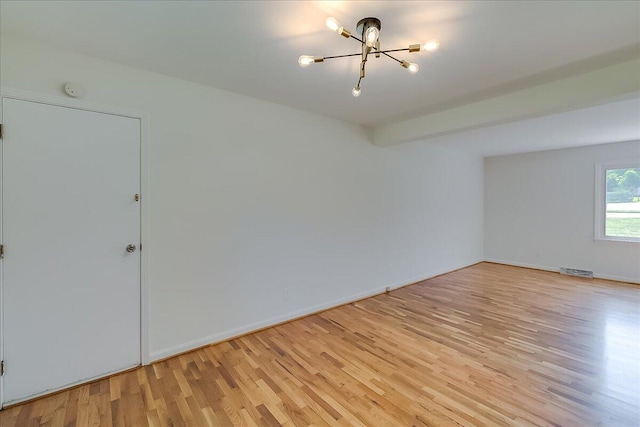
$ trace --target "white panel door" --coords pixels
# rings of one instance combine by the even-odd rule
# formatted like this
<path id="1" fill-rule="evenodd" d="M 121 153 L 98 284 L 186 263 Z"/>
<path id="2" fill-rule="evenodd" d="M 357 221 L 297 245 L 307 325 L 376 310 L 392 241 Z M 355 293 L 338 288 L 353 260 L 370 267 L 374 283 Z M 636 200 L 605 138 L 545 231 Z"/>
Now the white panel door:
<path id="1" fill-rule="evenodd" d="M 5 403 L 20 400 L 140 364 L 140 203 L 133 198 L 140 190 L 140 121 L 136 119 L 26 101 L 3 98 L 3 175 L 2 224 L 5 255 L 3 260 L 4 358 L 6 365 L 3 399 Z M 129 253 L 125 248 L 130 244 L 136 244 L 136 252 Z"/>

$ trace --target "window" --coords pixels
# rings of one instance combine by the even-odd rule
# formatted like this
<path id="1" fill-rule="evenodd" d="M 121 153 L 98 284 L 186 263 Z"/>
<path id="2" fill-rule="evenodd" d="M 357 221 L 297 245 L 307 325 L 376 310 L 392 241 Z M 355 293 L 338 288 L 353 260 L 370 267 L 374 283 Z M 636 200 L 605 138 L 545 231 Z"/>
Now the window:
<path id="1" fill-rule="evenodd" d="M 620 164 L 599 164 L 596 168 L 596 215 L 595 238 L 600 239 L 630 241 L 640 242 L 640 160 L 636 162 Z"/>

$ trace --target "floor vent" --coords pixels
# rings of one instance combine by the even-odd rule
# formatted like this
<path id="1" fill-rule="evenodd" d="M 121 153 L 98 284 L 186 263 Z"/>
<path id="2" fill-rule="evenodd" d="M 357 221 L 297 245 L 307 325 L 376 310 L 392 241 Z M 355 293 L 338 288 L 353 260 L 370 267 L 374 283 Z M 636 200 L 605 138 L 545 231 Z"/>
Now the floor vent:
<path id="1" fill-rule="evenodd" d="M 560 269 L 560 273 L 563 274 L 580 277 L 589 278 L 593 278 L 593 271 L 576 269 L 561 267 Z"/>

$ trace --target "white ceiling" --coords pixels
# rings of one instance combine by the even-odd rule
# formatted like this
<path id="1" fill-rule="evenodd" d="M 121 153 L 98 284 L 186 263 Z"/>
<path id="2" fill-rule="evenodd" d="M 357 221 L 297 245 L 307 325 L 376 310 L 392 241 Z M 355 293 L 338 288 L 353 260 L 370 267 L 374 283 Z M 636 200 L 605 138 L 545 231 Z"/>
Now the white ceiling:
<path id="1" fill-rule="evenodd" d="M 227 2 L 185 1 L 41 1 L 17 2 L 2 0 L 0 4 L 0 31 L 97 57 L 208 85 L 368 126 L 374 126 L 478 98 L 481 94 L 498 93 L 500 89 L 526 86 L 529 77 L 539 83 L 540 73 L 553 77 L 553 70 L 596 57 L 601 61 L 625 60 L 612 52 L 629 52 L 640 43 L 640 3 L 635 1 L 450 1 L 446 2 L 364 1 L 360 2 L 250 1 Z M 329 61 L 302 69 L 296 63 L 300 53 L 323 56 L 358 52 L 358 43 L 327 31 L 323 21 L 333 15 L 352 31 L 361 17 L 374 16 L 382 20 L 381 40 L 383 48 L 399 48 L 438 37 L 442 48 L 434 54 L 414 53 L 397 55 L 421 64 L 418 75 L 410 75 L 395 62 L 385 58 L 369 60 L 361 97 L 353 98 L 350 92 L 358 77 L 358 61 L 352 58 Z"/>

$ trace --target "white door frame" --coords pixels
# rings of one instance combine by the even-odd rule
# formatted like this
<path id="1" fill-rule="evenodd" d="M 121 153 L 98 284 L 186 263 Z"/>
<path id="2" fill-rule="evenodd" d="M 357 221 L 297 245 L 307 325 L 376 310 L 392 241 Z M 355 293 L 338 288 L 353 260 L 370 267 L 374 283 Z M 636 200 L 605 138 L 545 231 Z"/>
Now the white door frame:
<path id="1" fill-rule="evenodd" d="M 2 99 L 6 98 L 34 102 L 51 105 L 127 117 L 140 120 L 140 190 L 141 194 L 140 229 L 140 304 L 140 345 L 141 365 L 148 365 L 150 361 L 148 335 L 148 284 L 149 234 L 148 230 L 149 222 L 149 170 L 148 159 L 149 137 L 149 116 L 147 112 L 133 110 L 120 107 L 96 104 L 81 100 L 52 95 L 44 94 L 4 87 L 0 87 L 0 121 L 2 117 Z M 4 280 L 3 261 L 0 262 L 0 360 L 4 360 Z M 4 380 L 0 375 L 0 409 L 4 402 Z M 0 195 L 3 188 L 2 177 L 0 173 Z M 0 221 L 0 236 L 3 236 L 2 224 Z M 0 167 L 2 164 L 2 153 L 0 149 Z M 2 200 L 0 196 L 0 212 L 2 212 Z"/>

